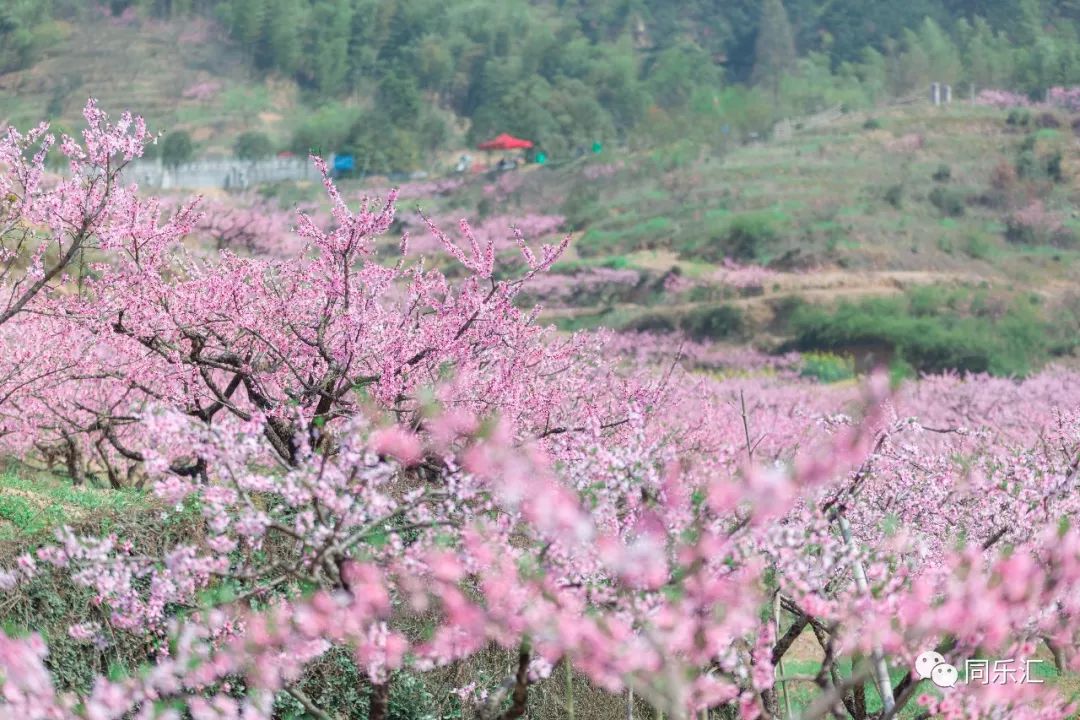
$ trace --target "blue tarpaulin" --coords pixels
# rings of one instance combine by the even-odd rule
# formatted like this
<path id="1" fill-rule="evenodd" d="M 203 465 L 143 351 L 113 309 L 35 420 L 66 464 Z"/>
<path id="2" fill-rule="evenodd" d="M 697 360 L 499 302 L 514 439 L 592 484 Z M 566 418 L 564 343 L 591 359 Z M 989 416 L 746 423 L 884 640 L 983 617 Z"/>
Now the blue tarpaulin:
<path id="1" fill-rule="evenodd" d="M 355 161 L 354 156 L 350 154 L 344 155 L 334 155 L 333 168 L 336 172 L 348 172 L 355 169 Z"/>

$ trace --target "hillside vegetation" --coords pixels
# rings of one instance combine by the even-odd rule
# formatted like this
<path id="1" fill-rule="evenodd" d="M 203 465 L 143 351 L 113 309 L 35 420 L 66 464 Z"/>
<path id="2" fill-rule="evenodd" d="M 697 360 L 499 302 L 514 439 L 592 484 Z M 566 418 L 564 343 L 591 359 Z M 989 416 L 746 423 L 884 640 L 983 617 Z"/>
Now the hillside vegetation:
<path id="1" fill-rule="evenodd" d="M 860 3 L 769 0 L 765 3 L 551 2 L 308 0 L 126 1 L 91 7 L 59 1 L 9 4 L 0 24 L 0 116 L 20 125 L 48 115 L 63 129 L 76 129 L 83 97 L 144 113 L 167 136 L 149 150 L 173 161 L 200 155 L 265 156 L 280 150 L 354 153 L 362 177 L 418 169 L 444 173 L 463 148 L 502 129 L 537 140 L 550 166 L 421 188 L 415 199 L 446 224 L 467 216 L 488 235 L 519 225 L 530 240 L 573 232 L 573 249 L 524 300 L 542 302 L 549 317 L 566 329 L 602 326 L 657 332 L 677 331 L 701 340 L 751 341 L 762 347 L 892 358 L 902 371 L 958 369 L 1025 374 L 1051 359 L 1069 356 L 1080 303 L 1071 289 L 1080 229 L 1076 215 L 1078 158 L 1070 106 L 1002 109 L 968 104 L 968 89 L 1011 88 L 1013 106 L 1080 77 L 1075 7 L 1067 3 L 962 3 L 928 0 L 899 8 Z M 265 201 L 287 211 L 318 196 L 313 187 L 264 188 Z M 957 102 L 947 108 L 927 108 L 924 94 L 931 79 L 954 84 Z M 344 177 L 344 187 L 385 190 L 391 183 L 379 177 L 363 185 Z M 405 213 L 401 226 L 424 232 L 414 213 Z"/>
<path id="2" fill-rule="evenodd" d="M 104 102 L 131 88 L 125 99 L 164 127 L 197 131 L 196 152 L 229 151 L 240 133 L 262 132 L 270 142 L 246 147 L 355 153 L 371 173 L 429 167 L 442 151 L 504 131 L 534 139 L 551 158 L 566 158 L 597 143 L 649 146 L 684 138 L 716 147 L 770 130 L 775 121 L 838 105 L 854 110 L 926 90 L 931 80 L 951 83 L 960 95 L 972 88 L 1005 88 L 1041 96 L 1048 86 L 1070 84 L 1080 76 L 1075 3 L 922 1 L 905 3 L 806 0 L 672 3 L 656 0 L 542 1 L 326 0 L 114 0 L 100 6 L 66 0 L 13 0 L 0 9 L 0 116 L 14 121 L 45 116 L 74 123 L 81 98 L 97 94 Z"/>
<path id="3" fill-rule="evenodd" d="M 752 341 L 768 349 L 791 347 L 845 354 L 906 348 L 904 361 L 919 370 L 961 369 L 1023 375 L 1050 359 L 1071 354 L 1080 304 L 1074 291 L 1080 254 L 1078 202 L 1080 157 L 1068 112 L 1044 110 L 1001 110 L 959 103 L 945 109 L 918 105 L 831 117 L 794 131 L 789 138 L 713 151 L 684 142 L 614 158 L 590 157 L 563 167 L 533 169 L 435 187 L 404 187 L 410 207 L 418 204 L 445 225 L 467 216 L 482 236 L 508 237 L 513 223 L 531 240 L 572 232 L 570 252 L 527 296 L 565 329 L 602 326 L 658 332 L 682 331 L 703 340 Z M 404 209 L 400 221 L 422 237 L 424 230 L 413 210 Z M 503 245 L 508 263 L 516 251 Z"/>

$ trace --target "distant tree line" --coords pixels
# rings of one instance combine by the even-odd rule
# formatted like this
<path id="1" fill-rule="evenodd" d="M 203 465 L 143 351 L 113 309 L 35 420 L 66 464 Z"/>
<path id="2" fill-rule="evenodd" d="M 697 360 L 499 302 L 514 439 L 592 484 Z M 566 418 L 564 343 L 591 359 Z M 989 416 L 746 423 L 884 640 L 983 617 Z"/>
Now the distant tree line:
<path id="1" fill-rule="evenodd" d="M 322 108 L 296 130 L 292 149 L 352 149 L 377 171 L 387 164 L 414 165 L 429 151 L 445 145 L 457 118 L 468 118 L 470 142 L 503 131 L 536 139 L 554 156 L 563 156 L 596 140 L 649 143 L 681 139 L 717 143 L 769 128 L 776 119 L 837 105 L 857 108 L 924 89 L 934 79 L 963 90 L 970 84 L 1039 93 L 1048 85 L 1080 83 L 1080 0 L 910 0 L 683 0 L 229 0 L 110 0 L 112 13 L 136 11 L 165 18 L 201 13 L 219 19 L 258 71 L 294 77 Z M 72 0 L 8 0 L 0 5 L 0 72 L 31 63 L 53 17 L 86 11 L 86 4 Z"/>

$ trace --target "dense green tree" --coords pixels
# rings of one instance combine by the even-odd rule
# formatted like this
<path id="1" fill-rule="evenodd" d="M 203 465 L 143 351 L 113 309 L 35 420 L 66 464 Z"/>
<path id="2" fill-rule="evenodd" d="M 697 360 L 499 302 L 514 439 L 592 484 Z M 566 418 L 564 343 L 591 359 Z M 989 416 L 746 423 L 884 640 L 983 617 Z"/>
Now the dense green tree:
<path id="1" fill-rule="evenodd" d="M 353 0 L 347 45 L 348 73 L 348 85 L 356 89 L 374 74 L 380 50 L 380 38 L 385 37 L 387 24 L 390 18 L 389 12 L 394 3 L 389 2 L 383 3 L 378 0 Z"/>
<path id="2" fill-rule="evenodd" d="M 401 127 L 412 128 L 416 126 L 423 105 L 423 101 L 415 78 L 403 68 L 396 71 L 389 72 L 380 80 L 376 95 L 376 102 L 379 109 L 389 120 Z"/>
<path id="3" fill-rule="evenodd" d="M 350 0 L 317 0 L 311 7 L 309 27 L 306 34 L 307 42 L 305 75 L 310 84 L 324 96 L 330 96 L 346 90 L 349 77 L 349 44 L 351 32 L 352 8 Z"/>
<path id="4" fill-rule="evenodd" d="M 828 106 L 867 107 L 894 96 L 923 91 L 932 80 L 951 83 L 957 92 L 992 87 L 1042 94 L 1051 85 L 1080 83 L 1080 0 L 680 0 L 318 0 L 108 0 L 109 10 L 171 18 L 199 12 L 216 17 L 260 73 L 277 73 L 298 80 L 304 103 L 320 109 L 296 125 L 293 149 L 361 147 L 371 157 L 372 171 L 421 162 L 460 122 L 472 141 L 503 130 L 538 139 L 553 153 L 567 153 L 594 137 L 612 138 L 636 145 L 685 139 L 722 145 L 751 133 L 767 133 L 777 120 Z M 62 26 L 55 19 L 77 21 L 99 11 L 78 0 L 0 0 L 0 71 L 28 66 Z M 54 92 L 54 108 L 63 109 L 66 95 L 61 87 Z M 399 159 L 385 159 L 385 147 L 400 149 Z"/>
<path id="5" fill-rule="evenodd" d="M 356 109 L 341 103 L 330 102 L 322 105 L 319 109 L 312 113 L 299 125 L 294 133 L 290 146 L 295 153 L 303 155 L 311 152 L 322 155 L 341 151 L 349 139 L 359 114 Z"/>
<path id="6" fill-rule="evenodd" d="M 884 55 L 873 47 L 866 47 L 857 62 L 848 62 L 841 64 L 838 74 L 842 77 L 852 77 L 856 79 L 864 94 L 871 103 L 875 103 L 886 97 L 889 89 L 888 64 Z"/>
<path id="7" fill-rule="evenodd" d="M 418 43 L 415 51 L 417 79 L 423 87 L 437 91 L 441 91 L 447 88 L 453 78 L 455 70 L 455 60 L 452 53 L 443 40 L 436 35 L 432 34 L 424 37 Z"/>
<path id="8" fill-rule="evenodd" d="M 232 0 L 222 5 L 222 15 L 233 37 L 247 49 L 253 51 L 263 32 L 264 24 L 266 20 L 267 0 Z"/>
<path id="9" fill-rule="evenodd" d="M 304 12 L 306 3 L 302 0 L 266 0 L 264 20 L 254 54 L 256 65 L 262 69 L 275 69 L 287 75 L 293 75 L 300 69 L 303 50 L 301 36 L 297 29 L 305 26 L 306 22 Z"/>
<path id="10" fill-rule="evenodd" d="M 417 135 L 403 130 L 387 121 L 383 114 L 361 116 L 352 128 L 349 142 L 344 148 L 355 156 L 356 172 L 363 174 L 387 174 L 404 171 L 418 166 L 422 160 L 423 154 Z"/>
<path id="11" fill-rule="evenodd" d="M 256 131 L 249 131 L 239 135 L 234 144 L 234 152 L 237 158 L 244 160 L 259 160 L 268 157 L 273 154 L 273 145 L 267 134 Z"/>
<path id="12" fill-rule="evenodd" d="M 685 40 L 658 54 L 653 64 L 649 67 L 646 81 L 653 98 L 662 108 L 675 109 L 685 107 L 696 88 L 703 85 L 718 87 L 721 82 L 721 72 L 714 64 L 712 58 L 697 45 L 689 41 Z"/>
<path id="13" fill-rule="evenodd" d="M 619 132 L 625 132 L 632 128 L 642 119 L 650 101 L 649 94 L 640 80 L 639 64 L 627 37 L 598 54 L 597 61 L 593 64 L 585 80 L 596 100 L 611 116 L 612 122 Z"/>
<path id="14" fill-rule="evenodd" d="M 48 41 L 47 24 L 49 19 L 48 4 L 35 0 L 6 0 L 0 3 L 0 73 L 21 69 L 31 64 L 36 57 L 37 53 Z"/>
<path id="15" fill-rule="evenodd" d="M 965 74 L 959 51 L 951 39 L 934 20 L 926 18 L 917 29 L 904 29 L 900 45 L 886 44 L 892 58 L 890 84 L 893 93 L 899 95 L 922 92 L 933 82 L 942 82 L 955 86 Z"/>
<path id="16" fill-rule="evenodd" d="M 185 131 L 181 130 L 167 133 L 162 141 L 160 153 L 162 161 L 165 165 L 173 167 L 189 162 L 194 154 L 194 146 L 190 135 Z"/>
<path id="17" fill-rule="evenodd" d="M 755 46 L 752 82 L 764 87 L 777 96 L 784 76 L 794 69 L 797 59 L 792 28 L 782 0 L 764 0 L 762 14 Z"/>
<path id="18" fill-rule="evenodd" d="M 986 20 L 977 16 L 970 24 L 965 19 L 958 23 L 958 35 L 963 47 L 963 63 L 967 80 L 978 88 L 988 88 L 1008 86 L 1015 72 L 1015 52 L 1007 37 L 1003 33 L 995 32 Z"/>
<path id="19" fill-rule="evenodd" d="M 899 37 L 905 29 L 915 28 L 928 16 L 943 24 L 949 20 L 949 14 L 939 0 L 909 0 L 903 3 L 892 0 L 835 0 L 824 4 L 824 9 L 820 18 L 820 26 L 828 31 L 834 42 L 831 51 L 834 64 L 857 60 L 865 47 L 870 46 L 884 50 L 886 39 Z"/>
<path id="20" fill-rule="evenodd" d="M 931 79 L 955 85 L 963 75 L 964 69 L 958 48 L 950 37 L 936 21 L 929 17 L 924 19 L 918 30 L 917 40 L 926 55 Z"/>

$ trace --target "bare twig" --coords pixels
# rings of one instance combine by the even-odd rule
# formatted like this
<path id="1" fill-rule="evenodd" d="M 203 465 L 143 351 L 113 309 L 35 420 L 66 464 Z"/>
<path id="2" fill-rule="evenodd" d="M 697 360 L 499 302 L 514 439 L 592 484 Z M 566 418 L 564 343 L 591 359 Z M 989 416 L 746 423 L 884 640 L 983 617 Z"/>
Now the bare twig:
<path id="1" fill-rule="evenodd" d="M 320 720 L 334 720 L 334 716 L 328 713 L 320 708 L 298 688 L 294 687 L 286 688 L 286 692 L 299 702 L 304 707 L 307 712 Z"/>

